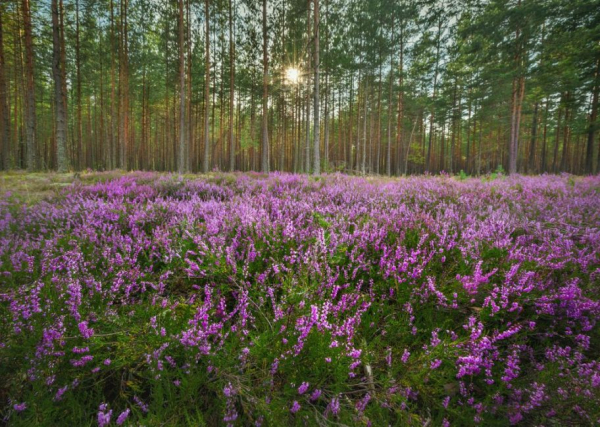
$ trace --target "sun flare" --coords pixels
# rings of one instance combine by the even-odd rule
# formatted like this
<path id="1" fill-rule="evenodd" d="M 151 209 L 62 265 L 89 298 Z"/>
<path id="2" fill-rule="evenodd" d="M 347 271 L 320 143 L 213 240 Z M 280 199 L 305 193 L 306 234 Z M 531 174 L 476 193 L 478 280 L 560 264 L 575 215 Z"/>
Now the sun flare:
<path id="1" fill-rule="evenodd" d="M 300 80 L 300 70 L 292 67 L 287 69 L 285 74 L 287 82 L 291 84 L 295 84 L 299 82 Z"/>

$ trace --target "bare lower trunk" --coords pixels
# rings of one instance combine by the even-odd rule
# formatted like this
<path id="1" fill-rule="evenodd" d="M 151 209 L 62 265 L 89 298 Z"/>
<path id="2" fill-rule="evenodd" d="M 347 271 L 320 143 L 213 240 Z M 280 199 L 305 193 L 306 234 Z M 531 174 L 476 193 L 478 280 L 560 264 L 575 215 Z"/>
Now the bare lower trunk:
<path id="1" fill-rule="evenodd" d="M 593 160 L 594 142 L 597 126 L 598 110 L 600 86 L 600 60 L 598 60 L 595 75 L 595 84 L 593 90 L 592 102 L 589 127 L 588 129 L 586 153 L 586 173 L 591 174 L 594 172 L 593 167 Z M 600 157 L 600 151 L 599 153 L 599 159 Z"/>
<path id="2" fill-rule="evenodd" d="M 34 81 L 34 58 L 32 34 L 31 13 L 29 0 L 22 0 L 23 27 L 25 39 L 25 76 L 26 80 L 25 103 L 25 135 L 26 157 L 26 165 L 28 170 L 33 170 L 37 168 L 36 123 L 35 98 Z"/>
<path id="3" fill-rule="evenodd" d="M 209 129 L 210 99 L 210 41 L 209 22 L 210 18 L 209 11 L 209 0 L 205 0 L 205 77 L 204 100 L 204 149 L 203 170 L 204 174 L 209 172 L 210 164 L 210 150 Z"/>
<path id="4" fill-rule="evenodd" d="M 9 160 L 10 152 L 9 148 L 10 140 L 10 122 L 7 97 L 6 75 L 5 68 L 4 45 L 2 21 L 3 17 L 3 10 L 0 6 L 0 110 L 1 118 L 0 125 L 2 128 L 0 135 L 1 152 L 0 169 L 7 170 L 10 168 Z"/>
<path id="5" fill-rule="evenodd" d="M 529 159 L 528 170 L 530 173 L 534 172 L 535 166 L 535 154 L 536 148 L 537 128 L 537 124 L 539 103 L 536 102 L 535 104 L 533 116 L 530 145 L 529 150 Z"/>
<path id="6" fill-rule="evenodd" d="M 232 12 L 233 8 L 232 4 L 232 0 L 229 0 L 229 45 L 230 67 L 230 72 L 229 115 L 229 150 L 230 158 L 229 165 L 232 172 L 235 170 L 235 142 L 233 129 L 234 111 L 234 95 L 235 73 L 235 50 L 233 34 L 233 17 Z"/>
<path id="7" fill-rule="evenodd" d="M 267 173 L 269 172 L 269 146 L 268 123 L 268 54 L 267 47 L 268 49 L 267 28 L 267 0 L 263 0 L 262 16 L 263 18 L 262 26 L 263 32 L 263 84 L 262 111 L 263 115 L 262 120 L 262 138 L 261 161 L 261 168 L 262 172 Z"/>
<path id="8" fill-rule="evenodd" d="M 314 0 L 314 95 L 314 149 L 313 147 L 314 155 L 314 167 L 313 172 L 316 176 L 320 174 L 320 106 L 319 92 L 320 90 L 319 83 L 319 34 L 319 0 Z"/>
<path id="9" fill-rule="evenodd" d="M 66 149 L 66 113 L 65 96 L 63 92 L 64 85 L 63 82 L 63 76 L 61 68 L 61 49 L 62 51 L 59 22 L 59 12 L 57 0 L 52 0 L 52 17 L 53 39 L 53 58 L 52 67 L 54 83 L 55 109 L 55 122 L 58 172 L 66 172 L 68 169 L 68 165 Z"/>

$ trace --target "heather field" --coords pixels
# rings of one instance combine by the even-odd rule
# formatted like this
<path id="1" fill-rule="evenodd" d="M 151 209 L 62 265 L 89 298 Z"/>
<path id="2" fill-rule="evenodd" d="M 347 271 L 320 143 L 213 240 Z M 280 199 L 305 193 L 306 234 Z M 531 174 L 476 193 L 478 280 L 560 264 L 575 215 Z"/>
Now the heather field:
<path id="1" fill-rule="evenodd" d="M 97 173 L 74 178 L 66 175 L 0 174 L 0 424 L 12 425 L 275 426 L 409 426 L 597 425 L 600 421 L 600 205 L 600 176 L 583 178 L 569 176 L 457 178 L 447 176 L 382 179 L 328 175 L 318 178 L 287 174 L 223 174 L 184 176 L 144 173 L 121 174 Z"/>

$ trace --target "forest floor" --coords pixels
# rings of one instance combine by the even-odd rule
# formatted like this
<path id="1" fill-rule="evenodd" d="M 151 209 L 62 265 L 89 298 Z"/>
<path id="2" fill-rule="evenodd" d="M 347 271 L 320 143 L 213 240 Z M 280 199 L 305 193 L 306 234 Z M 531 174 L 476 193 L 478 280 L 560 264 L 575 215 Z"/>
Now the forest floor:
<path id="1" fill-rule="evenodd" d="M 11 172 L 0 174 L 0 425 L 247 426 L 512 425 L 595 425 L 600 419 L 600 176 L 488 176 L 477 178 L 438 176 L 397 178 L 248 173 L 195 175 L 115 171 L 73 174 Z"/>

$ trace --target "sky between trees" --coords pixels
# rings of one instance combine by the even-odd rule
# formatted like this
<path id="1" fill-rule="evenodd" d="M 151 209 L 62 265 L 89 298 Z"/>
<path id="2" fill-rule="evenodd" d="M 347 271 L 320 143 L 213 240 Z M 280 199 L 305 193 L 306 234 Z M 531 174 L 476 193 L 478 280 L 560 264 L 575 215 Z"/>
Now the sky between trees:
<path id="1" fill-rule="evenodd" d="M 0 168 L 69 171 L 116 168 L 191 172 L 215 170 L 276 171 L 315 173 L 334 171 L 394 175 L 438 172 L 484 174 L 501 168 L 512 173 L 597 173 L 600 169 L 600 144 L 597 131 L 600 78 L 600 0 L 61 0 L 12 0 L 0 3 Z"/>

